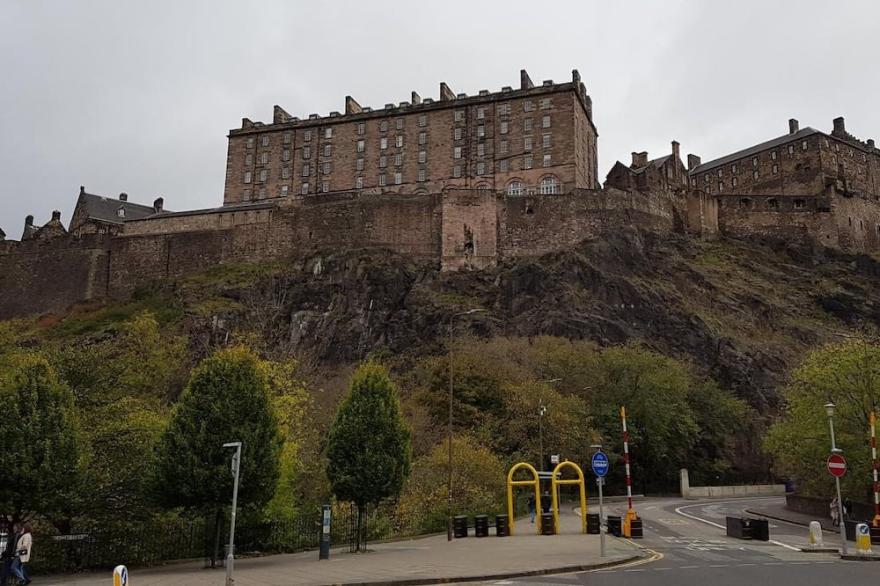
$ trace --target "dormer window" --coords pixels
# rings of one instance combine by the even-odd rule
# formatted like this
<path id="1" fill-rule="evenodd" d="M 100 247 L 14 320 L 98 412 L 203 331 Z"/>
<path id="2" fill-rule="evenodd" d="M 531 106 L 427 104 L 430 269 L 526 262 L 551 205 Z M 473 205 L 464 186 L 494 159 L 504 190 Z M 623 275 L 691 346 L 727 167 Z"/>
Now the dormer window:
<path id="1" fill-rule="evenodd" d="M 120 207 L 117 211 L 117 216 L 120 218 L 124 218 L 125 216 L 125 211 L 124 207 Z"/>

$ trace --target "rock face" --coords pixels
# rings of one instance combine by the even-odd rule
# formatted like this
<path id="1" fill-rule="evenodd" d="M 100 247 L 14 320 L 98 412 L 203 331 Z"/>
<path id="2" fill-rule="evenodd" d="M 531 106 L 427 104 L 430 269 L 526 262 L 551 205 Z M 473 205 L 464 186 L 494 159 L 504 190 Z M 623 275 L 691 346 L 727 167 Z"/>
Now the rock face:
<path id="1" fill-rule="evenodd" d="M 834 340 L 832 334 L 862 323 L 880 324 L 880 264 L 874 259 L 771 243 L 708 242 L 632 230 L 617 231 L 562 252 L 524 259 L 483 271 L 446 273 L 391 253 L 360 251 L 298 260 L 254 286 L 222 290 L 220 295 L 237 300 L 240 309 L 222 317 L 227 326 L 243 321 L 261 331 L 270 343 L 307 353 L 323 363 L 344 363 L 358 360 L 379 348 L 396 354 L 440 351 L 448 332 L 450 315 L 473 308 L 486 310 L 456 323 L 456 333 L 521 336 L 550 335 L 593 340 L 604 345 L 637 341 L 666 354 L 690 359 L 696 366 L 765 412 L 777 406 L 776 387 L 814 344 Z"/>

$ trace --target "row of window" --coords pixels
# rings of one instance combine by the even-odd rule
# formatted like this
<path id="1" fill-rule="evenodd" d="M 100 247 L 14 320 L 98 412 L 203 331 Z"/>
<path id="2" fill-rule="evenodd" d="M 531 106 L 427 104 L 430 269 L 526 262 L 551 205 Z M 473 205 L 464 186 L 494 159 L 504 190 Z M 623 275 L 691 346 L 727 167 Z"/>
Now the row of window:
<path id="1" fill-rule="evenodd" d="M 759 174 L 758 170 L 760 159 L 758 154 L 751 159 L 751 166 L 753 170 L 753 178 L 758 178 Z M 732 163 L 729 167 L 729 171 L 731 175 L 735 175 L 739 173 L 741 160 L 740 162 Z M 769 152 L 769 157 L 771 161 L 777 161 L 779 156 L 779 151 L 775 150 Z M 795 149 L 795 144 L 790 144 L 785 147 L 789 155 L 793 156 Z M 724 167 L 720 167 L 714 172 L 720 180 L 724 175 Z M 807 140 L 801 141 L 801 149 L 804 151 L 808 150 L 809 144 Z M 710 173 L 708 172 L 703 175 L 704 183 L 708 184 L 710 181 Z M 774 174 L 778 173 L 778 164 L 774 163 L 771 170 Z M 692 185 L 696 185 L 696 179 L 692 178 Z"/>
<path id="2" fill-rule="evenodd" d="M 770 198 L 766 200 L 766 205 L 767 209 L 776 210 L 780 209 L 780 201 L 774 198 Z M 753 209 L 751 198 L 741 198 L 739 202 L 739 207 L 743 209 Z M 794 209 L 804 209 L 806 206 L 805 200 L 800 198 L 792 200 Z"/>

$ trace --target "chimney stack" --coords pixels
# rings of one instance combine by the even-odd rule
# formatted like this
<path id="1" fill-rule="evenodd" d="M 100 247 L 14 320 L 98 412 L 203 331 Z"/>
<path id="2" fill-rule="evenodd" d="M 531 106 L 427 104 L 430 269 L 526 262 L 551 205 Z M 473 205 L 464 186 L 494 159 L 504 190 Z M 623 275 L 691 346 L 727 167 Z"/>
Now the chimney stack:
<path id="1" fill-rule="evenodd" d="M 687 159 L 687 166 L 689 171 L 690 171 L 697 167 L 701 164 L 701 157 L 693 154 L 688 154 Z"/>
<path id="2" fill-rule="evenodd" d="M 34 219 L 33 215 L 27 215 L 25 219 L 25 228 L 28 228 L 33 227 Z"/>
<path id="3" fill-rule="evenodd" d="M 61 216 L 61 212 L 57 210 L 53 210 L 51 220 L 54 222 L 59 221 L 60 223 Z"/>
<path id="4" fill-rule="evenodd" d="M 119 194 L 119 200 L 123 202 L 127 202 L 128 200 L 128 194 L 124 192 L 123 192 Z"/>
<path id="5" fill-rule="evenodd" d="M 520 73 L 521 83 L 521 89 L 524 90 L 530 89 L 534 87 L 534 85 L 530 77 L 525 69 L 521 69 Z"/>
<path id="6" fill-rule="evenodd" d="M 2 228 L 0 228 L 0 242 L 1 242 L 5 241 L 6 235 L 5 231 L 2 230 Z"/>
<path id="7" fill-rule="evenodd" d="M 155 199 L 153 205 L 154 213 L 161 213 L 163 210 L 164 203 L 164 199 L 161 197 Z"/>
<path id="8" fill-rule="evenodd" d="M 289 122 L 291 118 L 290 114 L 278 105 L 273 105 L 273 123 L 276 124 Z"/>
<path id="9" fill-rule="evenodd" d="M 80 195 L 84 195 L 85 193 L 85 187 L 81 185 L 80 188 Z"/>
<path id="10" fill-rule="evenodd" d="M 799 123 L 797 119 L 789 119 L 789 134 L 793 134 L 799 131 Z"/>
<path id="11" fill-rule="evenodd" d="M 578 70 L 573 68 L 572 73 L 572 82 L 576 85 L 580 83 L 581 81 L 581 77 Z"/>
<path id="12" fill-rule="evenodd" d="M 845 121 L 844 117 L 838 117 L 833 120 L 833 130 L 832 134 L 836 136 L 841 136 L 845 135 L 846 131 L 845 126 Z"/>
<path id="13" fill-rule="evenodd" d="M 441 82 L 440 87 L 440 101 L 450 101 L 455 100 L 455 94 L 449 87 L 445 82 Z"/>
<path id="14" fill-rule="evenodd" d="M 677 160 L 680 159 L 680 145 L 677 141 L 673 140 L 671 143 L 672 147 L 672 153 L 673 157 Z"/>
<path id="15" fill-rule="evenodd" d="M 632 152 L 632 168 L 638 168 L 646 166 L 648 162 L 648 153 L 645 151 L 641 152 Z"/>
<path id="16" fill-rule="evenodd" d="M 415 91 L 411 91 L 411 102 L 413 105 L 417 105 L 422 103 L 422 99 L 420 95 Z"/>
<path id="17" fill-rule="evenodd" d="M 345 115 L 360 113 L 362 112 L 362 108 L 360 104 L 351 96 L 345 96 Z"/>
<path id="18" fill-rule="evenodd" d="M 867 146 L 872 149 L 875 148 L 875 140 L 873 139 L 867 139 Z"/>

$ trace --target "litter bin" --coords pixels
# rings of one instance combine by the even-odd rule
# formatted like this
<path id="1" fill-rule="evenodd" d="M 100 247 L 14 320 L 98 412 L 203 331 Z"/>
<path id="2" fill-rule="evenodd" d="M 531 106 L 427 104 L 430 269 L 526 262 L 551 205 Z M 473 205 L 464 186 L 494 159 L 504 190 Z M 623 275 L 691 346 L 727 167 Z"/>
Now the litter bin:
<path id="1" fill-rule="evenodd" d="M 607 516 L 607 522 L 608 532 L 613 535 L 617 537 L 622 537 L 622 520 L 620 516 Z"/>
<path id="2" fill-rule="evenodd" d="M 505 537 L 510 535 L 509 528 L 509 520 L 508 515 L 500 514 L 495 517 L 496 536 L 501 537 Z"/>
<path id="3" fill-rule="evenodd" d="M 630 520 L 630 537 L 634 539 L 643 538 L 643 526 L 641 518 L 638 518 Z"/>
<path id="4" fill-rule="evenodd" d="M 843 520 L 846 538 L 846 539 L 850 541 L 856 541 L 856 526 L 863 521 L 847 520 Z"/>
<path id="5" fill-rule="evenodd" d="M 474 533 L 475 537 L 487 537 L 489 534 L 489 523 L 487 515 L 476 515 L 474 518 Z"/>
<path id="6" fill-rule="evenodd" d="M 468 535 L 467 516 L 454 516 L 454 538 L 466 538 Z"/>
<path id="7" fill-rule="evenodd" d="M 751 529 L 752 540 L 770 541 L 769 521 L 766 519 L 748 519 Z"/>
<path id="8" fill-rule="evenodd" d="M 552 513 L 545 513 L 541 515 L 541 535 L 554 535 L 555 533 L 554 521 Z"/>
<path id="9" fill-rule="evenodd" d="M 750 520 L 748 519 L 736 517 L 726 517 L 726 532 L 727 536 L 742 539 L 752 539 L 752 526 Z"/>
<path id="10" fill-rule="evenodd" d="M 599 514 L 587 514 L 587 534 L 600 534 L 600 519 Z"/>

